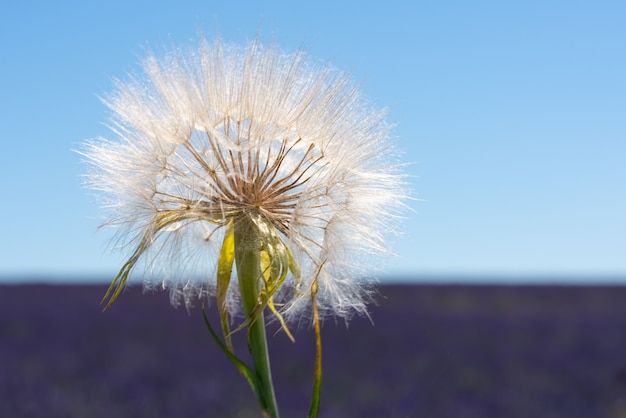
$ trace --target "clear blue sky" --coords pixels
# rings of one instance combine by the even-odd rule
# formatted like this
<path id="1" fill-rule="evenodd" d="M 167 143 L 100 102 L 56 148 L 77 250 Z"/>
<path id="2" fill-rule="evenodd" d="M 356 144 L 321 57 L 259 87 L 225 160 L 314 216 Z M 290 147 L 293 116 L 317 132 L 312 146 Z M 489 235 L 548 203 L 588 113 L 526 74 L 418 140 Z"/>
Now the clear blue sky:
<path id="1" fill-rule="evenodd" d="M 147 45 L 157 51 L 165 45 L 194 43 L 198 31 L 210 37 L 219 32 L 226 41 L 248 41 L 258 35 L 293 49 L 301 47 L 352 72 L 370 98 L 388 111 L 406 161 L 415 163 L 408 168 L 418 200 L 406 223 L 406 234 L 394 241 L 398 257 L 389 264 L 387 276 L 420 280 L 446 276 L 467 280 L 478 278 L 621 278 L 626 279 L 626 1 L 387 1 L 383 2 L 343 1 L 294 2 L 282 1 L 65 1 L 2 2 L 0 8 L 0 112 L 2 151 L 0 155 L 0 280 L 30 277 L 58 279 L 112 278 L 124 259 L 124 254 L 107 251 L 108 232 L 96 231 L 101 215 L 90 192 L 81 188 L 81 158 L 72 151 L 85 139 L 107 134 L 107 110 L 97 97 L 111 90 L 111 79 L 136 70 Z"/>

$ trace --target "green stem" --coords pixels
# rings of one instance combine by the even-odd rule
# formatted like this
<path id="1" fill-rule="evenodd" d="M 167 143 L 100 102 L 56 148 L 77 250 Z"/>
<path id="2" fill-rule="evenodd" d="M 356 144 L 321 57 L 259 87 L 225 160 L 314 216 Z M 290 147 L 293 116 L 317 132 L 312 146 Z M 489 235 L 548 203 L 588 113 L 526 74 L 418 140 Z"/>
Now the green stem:
<path id="1" fill-rule="evenodd" d="M 309 412 L 309 418 L 317 418 L 319 414 L 319 410 L 321 393 L 322 365 L 322 355 L 321 332 L 321 328 L 319 314 L 315 297 L 318 290 L 317 278 L 311 289 L 311 296 L 314 324 L 316 345 L 315 368 L 315 375 L 312 398 L 311 405 Z"/>
<path id="2" fill-rule="evenodd" d="M 261 280 L 261 263 L 259 230 L 252 220 L 247 217 L 243 217 L 234 222 L 235 260 L 242 303 L 246 316 L 250 316 L 259 302 L 259 284 Z M 260 314 L 256 320 L 249 325 L 248 334 L 248 342 L 258 380 L 260 386 L 259 390 L 263 411 L 265 417 L 278 418 L 278 410 L 272 380 L 264 319 L 264 315 Z"/>

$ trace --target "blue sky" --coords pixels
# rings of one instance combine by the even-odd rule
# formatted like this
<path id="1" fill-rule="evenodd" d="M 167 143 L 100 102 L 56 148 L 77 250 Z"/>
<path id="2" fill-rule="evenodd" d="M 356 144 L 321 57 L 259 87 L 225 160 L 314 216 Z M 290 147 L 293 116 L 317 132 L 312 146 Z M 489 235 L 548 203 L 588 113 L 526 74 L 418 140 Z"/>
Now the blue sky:
<path id="1" fill-rule="evenodd" d="M 397 124 L 395 130 L 416 193 L 415 212 L 405 221 L 405 235 L 394 240 L 398 257 L 389 264 L 385 277 L 424 280 L 435 278 L 511 280 L 626 280 L 626 3 L 622 1 L 437 1 L 395 1 L 241 2 L 180 0 L 175 2 L 123 1 L 59 2 L 3 2 L 0 6 L 0 121 L 2 125 L 0 231 L 0 280 L 32 278 L 57 280 L 113 277 L 125 256 L 107 249 L 108 232 L 96 230 L 101 216 L 91 193 L 81 187 L 81 158 L 73 152 L 83 140 L 107 134 L 107 110 L 97 97 L 111 90 L 112 79 L 136 70 L 147 47 L 155 49 L 194 43 L 200 31 L 209 38 L 218 33 L 227 41 L 244 42 L 259 36 L 290 49 L 302 48 L 353 73 L 368 97 L 389 110 L 389 120 Z"/>

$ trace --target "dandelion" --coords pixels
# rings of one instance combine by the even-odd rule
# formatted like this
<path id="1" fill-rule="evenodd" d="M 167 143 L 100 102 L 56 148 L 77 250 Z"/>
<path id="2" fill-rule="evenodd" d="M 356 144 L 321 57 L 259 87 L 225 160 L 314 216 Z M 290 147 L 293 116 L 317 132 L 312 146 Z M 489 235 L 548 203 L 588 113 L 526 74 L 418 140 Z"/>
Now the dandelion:
<path id="1" fill-rule="evenodd" d="M 140 265 L 148 270 L 148 277 L 161 277 L 160 283 L 146 281 L 145 286 L 169 288 L 173 304 L 194 305 L 194 301 L 215 300 L 225 339 L 224 351 L 248 377 L 267 416 L 277 416 L 265 341 L 264 316 L 277 320 L 290 339 L 289 323 L 313 321 L 318 330 L 320 318 L 328 316 L 347 318 L 355 314 L 365 314 L 372 289 L 364 277 L 371 277 L 380 256 L 390 252 L 386 238 L 393 231 L 405 196 L 403 177 L 396 162 L 385 114 L 363 98 L 350 76 L 329 64 L 313 60 L 302 52 L 289 53 L 276 46 L 263 47 L 258 41 L 242 46 L 202 40 L 196 50 L 174 50 L 158 60 L 153 53 L 143 62 L 144 75 L 117 82 L 116 91 L 104 100 L 113 112 L 111 128 L 116 138 L 89 141 L 81 152 L 90 164 L 88 186 L 101 192 L 109 214 L 107 224 L 117 227 L 117 240 L 129 249 L 129 257 L 103 299 L 109 308 L 122 291 L 132 271 Z M 255 370 L 243 365 L 234 354 L 230 336 L 239 329 L 247 329 Z M 239 325 L 231 328 L 234 318 L 243 317 Z"/>

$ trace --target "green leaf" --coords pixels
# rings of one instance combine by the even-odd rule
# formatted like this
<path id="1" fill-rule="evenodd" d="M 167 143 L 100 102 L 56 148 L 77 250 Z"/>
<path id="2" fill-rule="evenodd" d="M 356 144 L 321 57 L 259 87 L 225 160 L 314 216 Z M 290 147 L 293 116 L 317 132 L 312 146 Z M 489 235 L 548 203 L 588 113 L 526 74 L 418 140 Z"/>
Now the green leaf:
<path id="1" fill-rule="evenodd" d="M 234 231 L 231 220 L 226 228 L 224 236 L 223 242 L 218 261 L 216 291 L 216 300 L 221 322 L 221 324 L 226 343 L 230 351 L 233 351 L 226 300 L 228 289 L 232 274 L 232 269 L 235 258 Z"/>
<path id="2" fill-rule="evenodd" d="M 108 288 L 103 298 L 101 299 L 100 304 L 104 303 L 111 294 L 109 301 L 104 307 L 103 311 L 107 310 L 114 302 L 121 293 L 124 288 L 130 273 L 135 264 L 139 257 L 138 250 L 137 249 L 133 255 L 123 266 Z"/>
<path id="3" fill-rule="evenodd" d="M 200 220 L 204 220 L 218 225 L 224 222 L 214 219 L 209 219 L 204 212 L 191 209 L 189 205 L 176 209 L 166 210 L 157 213 L 153 219 L 146 228 L 142 237 L 137 247 L 131 256 L 122 267 L 119 272 L 110 285 L 100 303 L 103 304 L 110 295 L 110 298 L 103 310 L 107 310 L 115 301 L 125 287 L 129 275 L 143 253 L 151 246 L 154 241 L 156 234 L 163 229 L 178 222 L 191 219 Z"/>
<path id="4" fill-rule="evenodd" d="M 266 408 L 265 402 L 262 396 L 262 392 L 260 389 L 260 383 L 256 374 L 253 370 L 233 353 L 219 338 L 211 326 L 206 313 L 204 306 L 202 308 L 202 312 L 205 324 L 211 335 L 220 348 L 231 362 L 235 365 L 241 374 L 245 377 L 256 396 L 264 411 Z"/>
<path id="5" fill-rule="evenodd" d="M 291 272 L 294 278 L 296 286 L 295 285 L 296 290 L 298 290 L 300 286 L 301 282 L 301 270 L 299 265 L 295 260 L 291 252 L 287 246 L 285 246 L 288 258 L 288 263 L 289 269 Z"/>

